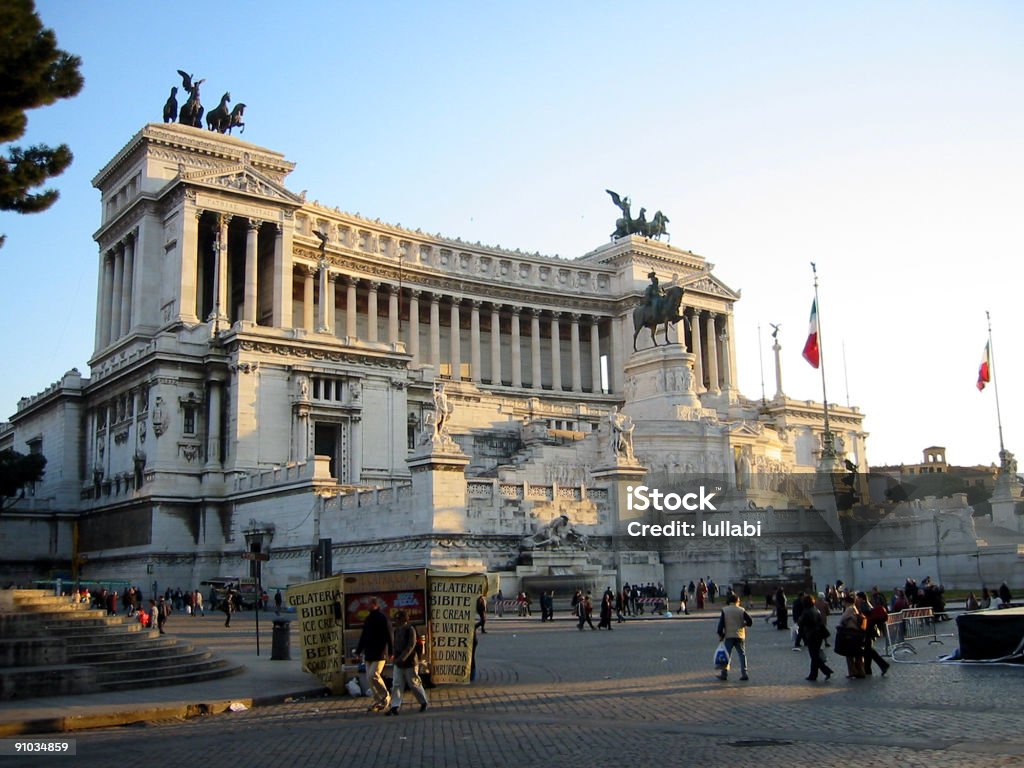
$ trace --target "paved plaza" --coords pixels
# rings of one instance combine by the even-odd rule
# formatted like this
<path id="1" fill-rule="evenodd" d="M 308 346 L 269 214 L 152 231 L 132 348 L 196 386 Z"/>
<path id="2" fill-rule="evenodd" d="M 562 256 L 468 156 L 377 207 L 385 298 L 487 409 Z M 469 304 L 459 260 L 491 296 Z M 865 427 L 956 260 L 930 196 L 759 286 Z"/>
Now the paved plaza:
<path id="1" fill-rule="evenodd" d="M 164 720 L 67 734 L 78 740 L 76 757 L 9 758 L 25 765 L 108 766 L 140 761 L 148 765 L 305 767 L 381 765 L 510 766 L 629 765 L 830 766 L 834 765 L 953 766 L 1024 765 L 1024 717 L 1019 706 L 1024 667 L 984 667 L 933 663 L 938 653 L 955 647 L 955 638 L 946 637 L 944 647 L 922 645 L 914 663 L 897 663 L 885 678 L 848 681 L 842 659 L 831 660 L 838 674 L 829 682 L 807 683 L 808 655 L 792 651 L 788 633 L 773 630 L 757 614 L 748 642 L 751 681 L 720 682 L 712 674 L 716 612 L 699 617 L 637 620 L 615 625 L 614 631 L 578 631 L 569 618 L 542 625 L 538 619 L 492 618 L 478 650 L 479 676 L 473 686 L 433 688 L 430 709 L 421 715 L 413 705 L 396 718 L 366 713 L 367 700 L 344 697 L 308 698 L 205 717 Z M 212 648 L 220 644 L 236 655 L 252 642 L 252 621 L 241 615 L 227 631 L 216 618 L 177 621 L 183 632 L 203 634 Z M 297 662 L 268 662 L 269 632 L 257 670 L 276 664 L 278 684 L 294 673 Z M 244 678 L 257 696 L 260 680 L 250 672 Z M 187 699 L 187 687 L 174 693 Z"/>

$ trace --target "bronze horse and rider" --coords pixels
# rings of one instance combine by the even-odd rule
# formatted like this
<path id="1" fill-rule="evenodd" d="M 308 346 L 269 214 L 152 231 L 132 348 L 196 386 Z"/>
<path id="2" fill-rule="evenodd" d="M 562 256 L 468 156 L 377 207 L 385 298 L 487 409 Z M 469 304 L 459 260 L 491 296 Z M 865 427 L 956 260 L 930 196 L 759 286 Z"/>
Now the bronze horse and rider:
<path id="1" fill-rule="evenodd" d="M 647 297 L 647 301 L 634 308 L 633 321 L 635 330 L 633 338 L 633 349 L 637 352 L 637 338 L 643 328 L 649 329 L 654 346 L 659 346 L 655 334 L 659 324 L 664 326 L 665 345 L 669 345 L 668 330 L 669 324 L 673 325 L 683 318 L 679 311 L 684 290 L 683 286 L 670 286 L 663 294 L 655 293 Z"/>
<path id="2" fill-rule="evenodd" d="M 237 104 L 230 112 L 227 106 L 231 99 L 230 92 L 226 92 L 222 97 L 218 107 L 210 111 L 207 116 L 207 125 L 209 130 L 221 133 L 230 133 L 232 128 L 241 127 L 240 133 L 244 132 L 244 123 L 242 119 L 246 105 L 242 103 Z"/>
<path id="3" fill-rule="evenodd" d="M 616 229 L 611 235 L 612 239 L 634 234 L 640 235 L 644 237 L 660 239 L 662 235 L 668 235 L 666 226 L 670 220 L 660 210 L 655 213 L 654 217 L 650 222 L 646 218 L 646 208 L 641 208 L 639 216 L 634 219 L 631 215 L 631 203 L 628 197 L 621 197 L 615 192 L 611 190 L 605 190 L 611 197 L 613 202 L 622 212 L 623 216 L 616 220 Z"/>
<path id="4" fill-rule="evenodd" d="M 204 109 L 200 99 L 200 86 L 206 79 L 195 79 L 193 75 L 183 70 L 177 70 L 182 79 L 182 88 L 189 96 L 179 112 L 177 104 L 177 88 L 172 88 L 163 110 L 163 122 L 172 122 L 176 120 L 182 124 L 198 128 L 203 128 Z M 209 130 L 230 134 L 233 128 L 238 127 L 243 133 L 245 124 L 242 119 L 246 105 L 241 102 L 229 111 L 227 104 L 231 99 L 230 93 L 226 92 L 222 97 L 219 105 L 207 115 L 206 123 Z"/>

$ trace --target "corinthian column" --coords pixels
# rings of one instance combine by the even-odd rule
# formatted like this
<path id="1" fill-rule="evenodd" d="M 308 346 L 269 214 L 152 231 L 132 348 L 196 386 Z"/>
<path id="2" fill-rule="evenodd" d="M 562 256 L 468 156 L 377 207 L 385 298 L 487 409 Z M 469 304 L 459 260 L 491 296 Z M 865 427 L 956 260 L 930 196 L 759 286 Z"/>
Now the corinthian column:
<path id="1" fill-rule="evenodd" d="M 462 299 L 453 297 L 450 306 L 450 354 L 451 376 L 454 381 L 461 381 L 461 340 L 460 336 L 461 322 L 459 306 Z"/>
<path id="2" fill-rule="evenodd" d="M 592 383 L 591 392 L 596 393 L 601 393 L 602 389 L 600 353 L 600 341 L 599 318 L 595 316 L 591 318 L 590 331 L 591 369 Z"/>
<path id="3" fill-rule="evenodd" d="M 701 394 L 707 391 L 704 385 L 704 376 L 702 354 L 701 329 L 700 319 L 701 311 L 696 308 L 692 308 L 690 317 L 691 325 L 691 339 L 693 348 L 692 352 L 694 355 L 694 365 L 695 393 Z"/>
<path id="4" fill-rule="evenodd" d="M 316 267 L 307 264 L 304 268 L 304 291 L 303 310 L 304 328 L 309 332 L 314 332 L 314 277 L 317 273 Z"/>
<path id="5" fill-rule="evenodd" d="M 97 320 L 97 351 L 108 346 L 111 340 L 110 322 L 113 291 L 114 259 L 113 251 L 106 251 L 101 258 L 101 281 L 100 298 L 98 304 L 99 310 Z"/>
<path id="6" fill-rule="evenodd" d="M 533 389 L 542 389 L 541 355 L 540 316 L 542 310 L 535 308 L 530 308 L 531 318 L 531 355 L 532 373 L 531 385 Z"/>
<path id="7" fill-rule="evenodd" d="M 115 341 L 120 337 L 121 329 L 121 313 L 123 294 L 124 260 L 124 244 L 119 244 L 115 252 L 113 285 L 112 294 L 110 327 L 111 331 L 111 341 Z"/>
<path id="8" fill-rule="evenodd" d="M 245 263 L 243 321 L 256 325 L 257 319 L 257 275 L 258 265 L 257 254 L 258 236 L 260 221 L 255 219 L 247 219 L 247 229 Z"/>
<path id="9" fill-rule="evenodd" d="M 471 365 L 471 377 L 473 382 L 477 383 L 481 383 L 481 347 L 480 320 L 480 311 L 481 301 L 475 299 L 471 301 L 471 338 L 470 343 Z"/>
<path id="10" fill-rule="evenodd" d="M 134 260 L 136 238 L 134 234 L 130 234 L 125 238 L 124 255 L 124 268 L 121 303 L 120 324 L 120 337 L 128 334 L 132 323 L 131 310 L 133 300 Z"/>
<path id="11" fill-rule="evenodd" d="M 552 382 L 552 390 L 557 391 L 562 391 L 561 362 L 560 333 L 560 325 L 559 318 L 562 312 L 553 311 L 550 325 L 551 339 Z"/>
<path id="12" fill-rule="evenodd" d="M 439 304 L 440 296 L 436 293 L 431 294 L 430 313 L 430 360 L 435 372 L 435 376 L 440 375 L 440 335 Z"/>
<path id="13" fill-rule="evenodd" d="M 490 343 L 491 359 L 490 382 L 494 385 L 502 385 L 501 360 L 500 333 L 500 304 L 492 304 L 490 323 Z"/>
<path id="14" fill-rule="evenodd" d="M 715 312 L 709 312 L 706 328 L 706 334 L 708 366 L 709 390 L 712 394 L 716 395 L 721 393 L 719 378 L 717 338 L 715 326 L 717 316 Z"/>
<path id="15" fill-rule="evenodd" d="M 351 344 L 358 340 L 357 315 L 357 287 L 358 279 L 351 276 L 346 276 L 346 329 L 347 343 Z"/>
<path id="16" fill-rule="evenodd" d="M 409 311 L 408 351 L 412 358 L 412 363 L 415 364 L 419 363 L 419 298 L 422 292 L 422 290 L 410 290 Z"/>
<path id="17" fill-rule="evenodd" d="M 388 343 L 392 345 L 396 344 L 399 340 L 399 334 L 398 330 L 399 322 L 399 294 L 397 286 L 389 286 L 388 323 Z"/>
<path id="18" fill-rule="evenodd" d="M 582 392 L 582 381 L 580 345 L 579 322 L 581 316 L 578 312 L 571 315 L 570 338 L 571 345 L 572 389 L 575 392 Z"/>
<path id="19" fill-rule="evenodd" d="M 510 322 L 511 326 L 511 365 L 512 369 L 511 376 L 511 382 L 513 387 L 518 388 L 522 388 L 521 340 L 520 331 L 520 312 L 521 308 L 513 306 L 511 310 Z"/>
<path id="20" fill-rule="evenodd" d="M 367 341 L 370 343 L 377 343 L 378 339 L 378 290 L 381 283 L 372 281 L 369 285 L 367 317 Z"/>

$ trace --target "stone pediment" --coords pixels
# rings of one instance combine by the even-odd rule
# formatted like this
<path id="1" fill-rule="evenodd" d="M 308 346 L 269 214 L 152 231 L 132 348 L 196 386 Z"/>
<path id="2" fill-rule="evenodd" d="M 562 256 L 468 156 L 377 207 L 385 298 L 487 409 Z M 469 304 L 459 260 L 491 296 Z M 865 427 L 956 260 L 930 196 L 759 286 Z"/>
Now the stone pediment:
<path id="1" fill-rule="evenodd" d="M 740 298 L 741 292 L 730 288 L 723 283 L 717 278 L 709 274 L 705 274 L 704 276 L 686 285 L 687 290 L 693 292 L 698 292 L 728 299 L 734 301 Z"/>
<path id="2" fill-rule="evenodd" d="M 269 177 L 261 173 L 246 163 L 240 163 L 212 170 L 203 169 L 181 173 L 180 178 L 192 186 L 206 187 L 212 190 L 226 190 L 276 202 L 282 202 L 297 206 L 302 205 L 303 199 Z"/>

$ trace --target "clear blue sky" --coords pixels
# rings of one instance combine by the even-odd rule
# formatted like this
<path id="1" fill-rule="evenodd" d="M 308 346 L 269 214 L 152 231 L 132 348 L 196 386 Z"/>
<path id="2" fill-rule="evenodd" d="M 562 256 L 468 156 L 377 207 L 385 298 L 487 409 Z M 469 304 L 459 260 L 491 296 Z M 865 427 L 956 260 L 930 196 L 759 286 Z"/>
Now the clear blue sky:
<path id="1" fill-rule="evenodd" d="M 77 98 L 31 113 L 27 142 L 70 143 L 76 162 L 55 184 L 62 198 L 49 212 L 29 217 L 0 214 L 7 244 L 0 252 L 2 359 L 0 414 L 13 414 L 18 398 L 41 390 L 74 365 L 85 373 L 94 338 L 99 202 L 89 180 L 145 122 L 156 121 L 179 68 L 206 79 L 202 93 L 209 109 L 225 90 L 247 105 L 244 139 L 283 152 L 298 165 L 287 184 L 330 206 L 445 236 L 574 258 L 606 242 L 618 213 L 603 190 L 610 187 L 671 218 L 672 244 L 704 255 L 726 283 L 743 291 L 736 318 L 740 384 L 747 397 L 761 396 L 757 324 L 762 324 L 767 395 L 775 393 L 767 323 L 782 323 L 784 389 L 791 397 L 821 399 L 820 378 L 800 357 L 812 296 L 811 260 L 818 262 L 829 398 L 864 409 L 871 463 L 917 462 L 925 445 L 945 445 L 953 464 L 997 462 L 998 440 L 992 388 L 980 394 L 974 384 L 986 339 L 985 309 L 992 312 L 1006 445 L 1024 456 L 1020 335 L 1024 329 L 1022 184 L 1024 180 L 1024 5 L 1009 2 L 709 3 L 518 2 L 514 3 L 177 2 L 167 3 L 37 0 L 40 14 L 65 49 L 82 56 L 86 87 Z"/>

